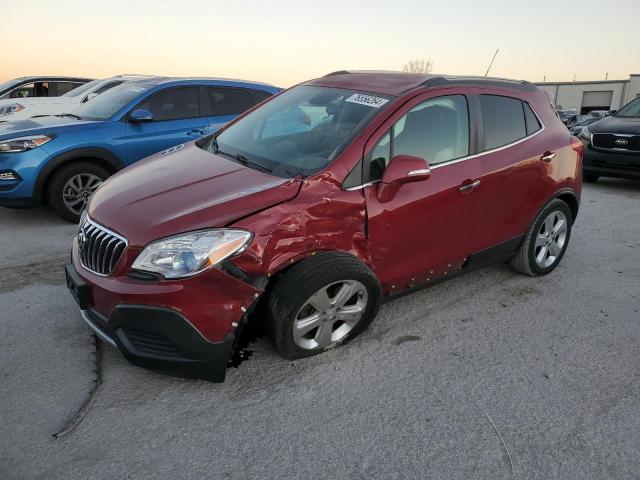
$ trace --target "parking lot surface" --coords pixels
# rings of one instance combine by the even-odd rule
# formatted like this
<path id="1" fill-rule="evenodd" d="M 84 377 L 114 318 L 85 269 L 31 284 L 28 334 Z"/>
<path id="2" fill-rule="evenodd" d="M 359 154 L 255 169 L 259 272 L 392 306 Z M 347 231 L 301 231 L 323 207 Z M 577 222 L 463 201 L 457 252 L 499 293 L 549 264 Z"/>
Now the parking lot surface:
<path id="1" fill-rule="evenodd" d="M 355 341 L 316 357 L 292 362 L 279 357 L 266 338 L 251 343 L 252 357 L 230 370 L 223 385 L 172 377 L 130 366 L 117 352 L 103 345 L 101 367 L 103 380 L 85 417 L 71 432 L 57 439 L 52 436 L 71 422 L 93 388 L 96 364 L 93 341 L 64 285 L 64 269 L 75 227 L 60 221 L 49 210 L 22 211 L 0 210 L 0 478 L 5 479 L 137 479 L 394 478 L 640 479 L 640 182 L 605 179 L 584 188 L 582 204 L 567 253 L 556 271 L 543 278 L 524 277 L 502 264 L 483 269 L 385 304 L 372 326 Z"/>

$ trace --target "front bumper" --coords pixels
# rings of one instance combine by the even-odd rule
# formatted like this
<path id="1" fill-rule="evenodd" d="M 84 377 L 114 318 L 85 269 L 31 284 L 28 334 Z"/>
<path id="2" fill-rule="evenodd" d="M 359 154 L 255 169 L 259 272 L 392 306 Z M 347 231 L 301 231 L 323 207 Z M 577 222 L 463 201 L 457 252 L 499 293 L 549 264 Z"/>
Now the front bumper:
<path id="1" fill-rule="evenodd" d="M 49 160 L 50 156 L 47 150 L 42 147 L 27 151 L 18 153 L 0 153 L 0 172 L 10 172 L 16 174 L 18 178 L 17 180 L 4 180 L 0 179 L 0 206 L 12 208 L 25 208 L 35 206 L 39 204 L 34 191 L 36 179 L 44 166 Z"/>
<path id="2" fill-rule="evenodd" d="M 105 277 L 95 275 L 80 265 L 77 253 L 77 245 L 74 239 L 73 263 L 65 267 L 68 288 L 80 306 L 82 318 L 101 339 L 118 349 L 133 365 L 216 381 L 224 381 L 228 357 L 234 345 L 238 329 L 246 319 L 263 291 L 213 268 L 200 275 L 179 281 L 145 281 L 128 278 L 124 266 L 117 266 L 111 276 Z M 128 265 L 126 251 L 119 263 Z M 129 258 L 136 256 L 129 251 Z"/>
<path id="3" fill-rule="evenodd" d="M 640 179 L 640 152 L 635 152 L 631 151 L 627 152 L 608 152 L 596 150 L 590 144 L 585 147 L 583 163 L 583 170 L 585 174 L 623 178 Z"/>

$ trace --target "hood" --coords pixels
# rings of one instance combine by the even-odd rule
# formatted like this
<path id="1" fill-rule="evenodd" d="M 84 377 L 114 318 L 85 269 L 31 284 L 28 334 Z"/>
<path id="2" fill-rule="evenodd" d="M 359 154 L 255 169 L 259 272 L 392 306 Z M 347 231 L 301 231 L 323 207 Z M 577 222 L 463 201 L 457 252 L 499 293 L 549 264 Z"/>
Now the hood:
<path id="1" fill-rule="evenodd" d="M 612 115 L 604 118 L 592 124 L 588 125 L 589 131 L 593 133 L 631 134 L 637 135 L 640 134 L 640 118 L 631 118 L 619 117 Z"/>
<path id="2" fill-rule="evenodd" d="M 0 100 L 0 108 L 17 104 L 24 106 L 25 108 L 38 105 L 62 105 L 79 103 L 83 96 L 75 97 L 68 97 L 60 96 L 58 97 L 41 97 L 19 98 L 13 98 Z"/>
<path id="3" fill-rule="evenodd" d="M 0 121 L 8 121 L 13 122 L 39 115 L 59 114 L 67 112 L 78 104 L 81 98 L 71 97 L 37 97 L 32 99 L 22 99 L 0 100 L 0 109 L 16 105 L 20 105 L 25 108 L 17 112 L 4 116 L 0 116 Z"/>
<path id="4" fill-rule="evenodd" d="M 10 120 L 2 122 L 0 116 L 0 140 L 20 136 L 25 136 L 37 134 L 56 134 L 63 133 L 68 130 L 76 130 L 80 128 L 91 128 L 100 125 L 101 121 L 78 120 L 71 117 L 46 116 L 15 121 Z"/>
<path id="5" fill-rule="evenodd" d="M 157 239 L 198 229 L 225 226 L 238 219 L 295 197 L 300 186 L 301 181 L 285 179 L 257 171 L 201 149 L 192 142 L 156 154 L 127 168 L 109 179 L 95 192 L 88 206 L 88 214 L 95 221 L 127 238 L 129 245 L 141 247 Z"/>

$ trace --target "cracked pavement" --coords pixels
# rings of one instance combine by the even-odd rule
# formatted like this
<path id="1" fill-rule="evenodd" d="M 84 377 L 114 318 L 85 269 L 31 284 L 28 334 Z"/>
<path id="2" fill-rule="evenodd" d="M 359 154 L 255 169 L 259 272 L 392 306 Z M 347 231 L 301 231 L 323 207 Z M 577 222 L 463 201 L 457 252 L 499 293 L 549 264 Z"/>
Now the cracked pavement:
<path id="1" fill-rule="evenodd" d="M 65 287 L 63 268 L 75 227 L 59 220 L 46 209 L 26 211 L 0 209 L 0 476 L 4 479 L 131 479 L 406 478 L 631 479 L 640 479 L 640 182 L 606 179 L 584 187 L 581 210 L 565 257 L 554 273 L 542 278 L 524 277 L 502 264 L 478 270 L 386 304 L 370 328 L 351 343 L 316 357 L 292 362 L 279 357 L 265 338 L 251 344 L 252 357 L 230 370 L 223 385 L 173 377 L 130 366 L 116 351 L 103 344 L 103 381 L 90 411 L 74 431 L 59 440 L 51 437 L 71 420 L 93 387 L 94 352 L 89 333 Z"/>

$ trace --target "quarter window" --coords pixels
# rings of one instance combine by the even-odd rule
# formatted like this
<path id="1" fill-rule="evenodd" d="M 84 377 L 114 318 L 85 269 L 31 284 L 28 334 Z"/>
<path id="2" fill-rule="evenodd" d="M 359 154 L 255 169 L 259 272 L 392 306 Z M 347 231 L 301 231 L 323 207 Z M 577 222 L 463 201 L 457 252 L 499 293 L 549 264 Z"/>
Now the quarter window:
<path id="1" fill-rule="evenodd" d="M 232 88 L 213 88 L 209 87 L 207 90 L 211 111 L 211 115 L 216 116 L 233 115 L 237 115 L 245 111 L 254 106 L 256 102 L 251 94 L 247 90 Z"/>
<path id="2" fill-rule="evenodd" d="M 149 110 L 152 113 L 154 121 L 161 121 L 194 118 L 200 116 L 199 101 L 199 87 L 183 87 L 164 90 L 155 94 L 141 104 L 136 108 Z"/>
<path id="3" fill-rule="evenodd" d="M 524 111 L 527 135 L 531 135 L 542 128 L 538 119 L 531 108 L 528 103 L 523 101 L 522 103 Z"/>
<path id="4" fill-rule="evenodd" d="M 402 155 L 410 155 L 426 159 L 430 165 L 438 165 L 459 158 L 467 156 L 469 152 L 469 118 L 466 98 L 462 95 L 452 95 L 435 98 L 425 101 L 414 107 L 397 122 L 388 133 L 383 136 L 373 149 L 370 156 L 370 181 L 379 180 L 385 168 L 393 156 Z"/>

